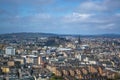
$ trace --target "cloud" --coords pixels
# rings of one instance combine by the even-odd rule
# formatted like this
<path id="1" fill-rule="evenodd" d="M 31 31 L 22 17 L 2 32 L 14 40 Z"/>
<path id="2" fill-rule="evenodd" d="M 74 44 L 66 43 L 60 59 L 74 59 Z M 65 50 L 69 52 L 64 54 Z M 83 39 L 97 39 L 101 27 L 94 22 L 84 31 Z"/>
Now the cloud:
<path id="1" fill-rule="evenodd" d="M 104 5 L 100 3 L 90 2 L 82 2 L 84 3 L 80 4 L 79 9 L 79 11 L 85 12 L 84 11 L 86 12 L 93 11 L 102 11 L 107 10 L 107 7 Z"/>
<path id="2" fill-rule="evenodd" d="M 113 10 L 114 11 L 120 8 L 120 0 L 105 0 L 104 2 L 104 6 L 105 4 L 107 6 L 109 10 Z"/>
<path id="3" fill-rule="evenodd" d="M 2 31 L 8 29 L 6 32 L 9 30 L 16 31 L 36 31 L 45 32 L 62 33 L 85 34 L 108 33 L 106 32 L 111 33 L 109 32 L 119 33 L 120 29 L 120 23 L 119 25 L 120 20 L 120 16 L 119 12 L 120 6 L 120 0 L 0 0 L 0 14 L 3 14 L 1 15 L 0 16 L 0 30 Z M 1 27 L 2 25 L 2 29 Z"/>
<path id="4" fill-rule="evenodd" d="M 114 23 L 110 23 L 102 26 L 98 26 L 99 29 L 106 29 L 111 30 L 115 28 L 116 28 Z"/>
<path id="5" fill-rule="evenodd" d="M 0 8 L 0 15 L 3 15 L 0 17 L 4 16 L 8 16 L 10 13 L 9 12 L 5 10 Z"/>
<path id="6" fill-rule="evenodd" d="M 0 14 L 6 14 L 6 11 L 0 9 Z"/>
<path id="7" fill-rule="evenodd" d="M 45 5 L 50 4 L 54 2 L 54 0 L 33 0 L 35 1 L 31 0 L 1 0 L 0 2 L 2 3 L 6 3 L 7 4 L 8 3 L 16 5 L 14 4 L 19 5 L 23 4 L 21 5 L 25 4 L 29 4 L 34 5 L 32 4 L 36 5 L 34 4 L 39 5 L 37 4 L 41 5 Z"/>
<path id="8" fill-rule="evenodd" d="M 80 17 L 84 19 L 88 18 L 92 16 L 92 14 L 83 14 L 77 13 L 73 13 L 73 17 Z"/>
<path id="9" fill-rule="evenodd" d="M 75 13 L 74 11 L 74 13 L 67 15 L 63 18 L 63 21 L 68 22 L 81 22 L 82 21 L 83 22 L 87 20 L 94 15 L 92 14 L 85 14 L 81 13 L 83 14 L 79 13 Z"/>
<path id="10" fill-rule="evenodd" d="M 83 2 L 78 6 L 79 7 L 75 10 L 81 12 L 89 12 L 87 13 L 92 12 L 96 12 L 99 13 L 97 12 L 102 13 L 102 12 L 105 13 L 114 12 L 115 10 L 119 10 L 120 6 L 120 0 L 103 0 L 99 1 L 93 0 L 87 0 Z"/>
<path id="11" fill-rule="evenodd" d="M 120 17 L 120 13 L 116 13 L 115 16 Z"/>
<path id="12" fill-rule="evenodd" d="M 120 29 L 120 23 L 119 25 L 120 20 L 119 17 L 120 17 L 118 9 L 120 8 L 120 0 L 114 0 L 116 1 L 108 0 L 99 1 L 91 0 L 87 0 L 79 4 L 79 6 L 77 7 L 76 8 L 71 14 L 65 15 L 65 17 L 63 19 L 64 24 L 68 27 L 70 27 L 74 28 L 70 30 L 78 29 L 76 30 L 74 30 L 78 33 L 82 31 L 90 34 L 91 33 L 95 34 L 99 33 L 97 34 L 104 33 L 119 33 Z M 72 27 L 74 26 L 75 28 Z"/>
<path id="13" fill-rule="evenodd" d="M 110 1 L 112 0 L 105 0 L 99 1 L 91 0 L 87 0 L 85 1 L 80 3 L 78 7 L 79 8 L 76 8 L 74 12 L 71 14 L 69 14 L 66 16 L 65 17 L 63 20 L 66 22 L 73 23 L 82 23 L 87 24 L 85 23 L 94 24 L 99 24 L 97 25 L 103 24 L 107 24 L 115 22 L 116 23 L 120 21 L 118 17 L 116 17 L 115 18 L 115 14 L 118 16 L 120 15 L 115 13 L 118 11 L 116 10 L 119 9 L 120 5 L 118 4 L 120 4 L 120 0 Z"/>

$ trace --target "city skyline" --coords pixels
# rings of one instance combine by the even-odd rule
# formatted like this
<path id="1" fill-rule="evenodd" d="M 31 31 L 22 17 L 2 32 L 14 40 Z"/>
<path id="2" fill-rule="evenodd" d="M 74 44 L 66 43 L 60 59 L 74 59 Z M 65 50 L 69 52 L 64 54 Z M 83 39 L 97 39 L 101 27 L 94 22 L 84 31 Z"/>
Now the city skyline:
<path id="1" fill-rule="evenodd" d="M 28 32 L 38 32 L 47 33 L 66 34 L 85 34 L 83 35 L 90 34 L 108 34 L 112 33 L 116 34 L 120 34 L 120 28 L 119 24 L 120 18 L 120 0 L 0 0 L 0 34 L 9 33 Z"/>

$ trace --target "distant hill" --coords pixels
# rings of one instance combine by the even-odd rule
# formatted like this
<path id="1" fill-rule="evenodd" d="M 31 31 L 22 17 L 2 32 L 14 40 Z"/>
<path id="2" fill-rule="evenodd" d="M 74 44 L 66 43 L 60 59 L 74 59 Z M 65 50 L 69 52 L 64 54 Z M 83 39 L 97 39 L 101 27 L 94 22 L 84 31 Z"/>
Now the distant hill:
<path id="1" fill-rule="evenodd" d="M 96 35 L 76 35 L 72 34 L 74 35 L 70 34 L 71 35 L 67 34 L 59 34 L 45 33 L 29 33 L 23 32 L 25 33 L 14 33 L 4 34 L 0 34 L 0 38 L 8 38 L 19 37 L 19 38 L 23 37 L 21 38 L 26 37 L 26 38 L 33 37 L 56 37 L 54 36 L 64 37 L 69 36 L 76 37 L 80 36 L 81 37 L 94 37 L 92 38 L 96 37 L 99 37 L 106 38 L 104 37 L 109 38 L 120 38 L 120 34 L 104 34 L 98 35 L 100 34 Z"/>
<path id="2" fill-rule="evenodd" d="M 7 34 L 1 34 L 0 37 L 3 38 L 10 38 L 17 37 L 22 38 L 20 37 L 24 38 L 23 37 L 27 38 L 32 37 L 47 37 L 58 36 L 56 34 L 46 33 L 11 33 Z"/>

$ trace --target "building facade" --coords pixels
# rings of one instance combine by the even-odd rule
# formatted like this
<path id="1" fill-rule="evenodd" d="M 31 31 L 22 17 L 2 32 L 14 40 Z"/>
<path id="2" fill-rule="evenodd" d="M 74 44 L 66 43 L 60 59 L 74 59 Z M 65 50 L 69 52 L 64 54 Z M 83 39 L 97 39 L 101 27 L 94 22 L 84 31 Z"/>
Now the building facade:
<path id="1" fill-rule="evenodd" d="M 5 54 L 10 55 L 15 55 L 15 48 L 11 47 L 6 47 L 5 52 Z"/>

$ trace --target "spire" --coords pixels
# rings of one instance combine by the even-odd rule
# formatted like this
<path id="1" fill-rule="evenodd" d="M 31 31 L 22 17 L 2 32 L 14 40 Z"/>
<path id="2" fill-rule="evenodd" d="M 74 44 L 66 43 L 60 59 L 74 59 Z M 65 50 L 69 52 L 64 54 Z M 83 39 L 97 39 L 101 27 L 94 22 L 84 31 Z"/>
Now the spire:
<path id="1" fill-rule="evenodd" d="M 78 43 L 76 44 L 76 48 L 80 49 L 81 41 L 80 36 L 78 36 Z"/>
<path id="2" fill-rule="evenodd" d="M 79 35 L 78 40 L 78 44 L 80 45 L 81 44 L 81 40 Z"/>

